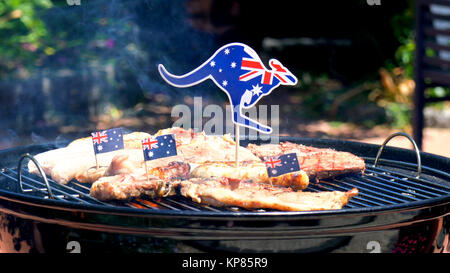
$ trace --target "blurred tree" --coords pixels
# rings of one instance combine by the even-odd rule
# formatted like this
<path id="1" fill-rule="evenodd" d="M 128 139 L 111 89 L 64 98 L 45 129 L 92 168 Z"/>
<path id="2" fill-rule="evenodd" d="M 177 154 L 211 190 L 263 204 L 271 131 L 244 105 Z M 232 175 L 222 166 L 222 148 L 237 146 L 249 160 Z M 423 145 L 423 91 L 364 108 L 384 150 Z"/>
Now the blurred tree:
<path id="1" fill-rule="evenodd" d="M 51 8 L 54 4 L 49 0 L 4 0 L 0 2 L 0 53 L 0 77 L 4 77 L 12 72 L 26 73 L 25 67 L 32 65 L 39 59 L 41 55 L 51 55 L 55 50 L 48 45 L 48 33 L 45 25 L 39 15 L 40 11 Z"/>
<path id="2" fill-rule="evenodd" d="M 413 79 L 414 73 L 415 37 L 414 24 L 414 0 L 406 0 L 407 6 L 402 12 L 395 15 L 391 18 L 391 24 L 395 37 L 400 44 L 395 53 L 394 58 L 386 60 L 386 64 L 379 71 L 381 86 L 373 89 L 369 95 L 369 99 L 376 102 L 378 106 L 382 107 L 386 110 L 387 123 L 394 127 L 410 132 L 411 128 L 410 124 L 411 120 L 412 100 L 415 84 Z"/>

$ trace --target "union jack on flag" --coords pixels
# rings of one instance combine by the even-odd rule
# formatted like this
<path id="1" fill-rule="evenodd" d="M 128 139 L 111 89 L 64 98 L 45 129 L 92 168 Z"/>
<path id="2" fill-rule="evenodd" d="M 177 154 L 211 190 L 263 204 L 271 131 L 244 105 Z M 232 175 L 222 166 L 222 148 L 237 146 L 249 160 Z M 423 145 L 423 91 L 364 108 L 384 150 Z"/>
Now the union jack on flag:
<path id="1" fill-rule="evenodd" d="M 297 158 L 297 154 L 295 153 L 288 153 L 290 154 L 286 154 L 278 156 L 265 157 L 265 162 L 267 169 L 269 178 L 270 177 L 275 177 L 288 173 L 300 171 L 300 166 Z"/>
<path id="2" fill-rule="evenodd" d="M 145 150 L 150 150 L 154 148 L 158 148 L 158 140 L 156 138 L 152 137 L 148 138 L 144 138 L 146 139 L 142 140 L 142 148 Z"/>
<path id="3" fill-rule="evenodd" d="M 119 128 L 112 129 L 96 132 L 91 133 L 94 147 L 95 154 L 96 154 L 109 152 L 125 148 L 124 147 L 122 130 L 123 129 Z"/>
<path id="4" fill-rule="evenodd" d="M 280 65 L 275 60 L 271 60 L 270 65 L 277 70 L 267 70 L 259 59 L 247 58 L 242 58 L 241 67 L 242 70 L 248 70 L 249 72 L 242 75 L 239 78 L 240 81 L 247 81 L 259 76 L 261 76 L 261 84 L 271 85 L 273 81 L 273 77 L 278 78 L 283 84 L 287 84 L 290 80 L 287 77 L 288 72 Z"/>
<path id="5" fill-rule="evenodd" d="M 144 156 L 144 160 L 147 161 L 166 157 L 173 156 L 177 155 L 177 152 L 175 138 L 173 134 L 169 134 L 167 135 L 163 135 L 155 137 L 145 138 L 147 139 L 142 140 L 142 147 Z"/>

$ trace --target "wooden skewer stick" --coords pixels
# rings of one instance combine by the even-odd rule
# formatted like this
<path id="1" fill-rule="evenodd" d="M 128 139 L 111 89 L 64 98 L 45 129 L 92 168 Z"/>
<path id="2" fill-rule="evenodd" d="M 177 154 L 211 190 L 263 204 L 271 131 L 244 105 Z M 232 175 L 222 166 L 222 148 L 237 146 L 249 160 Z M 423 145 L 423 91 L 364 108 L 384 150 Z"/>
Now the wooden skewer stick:
<path id="1" fill-rule="evenodd" d="M 144 160 L 145 169 L 146 173 L 146 177 L 148 183 L 149 181 L 149 175 L 148 170 L 147 161 Z"/>
<path id="2" fill-rule="evenodd" d="M 97 155 L 94 151 L 95 155 L 96 167 L 97 171 L 99 169 L 98 158 L 97 160 Z"/>
<path id="3" fill-rule="evenodd" d="M 239 127 L 236 123 L 235 126 L 235 158 L 235 164 L 237 169 L 239 166 L 239 155 L 238 157 L 239 152 L 240 140 L 239 131 Z"/>

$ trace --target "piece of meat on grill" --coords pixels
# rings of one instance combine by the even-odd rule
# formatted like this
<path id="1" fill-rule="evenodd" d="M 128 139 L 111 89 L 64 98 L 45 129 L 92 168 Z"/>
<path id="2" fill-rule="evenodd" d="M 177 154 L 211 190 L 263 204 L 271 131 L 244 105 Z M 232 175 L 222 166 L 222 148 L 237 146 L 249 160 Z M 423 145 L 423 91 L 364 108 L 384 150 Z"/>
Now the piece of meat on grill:
<path id="1" fill-rule="evenodd" d="M 159 136 L 169 134 L 174 134 L 177 147 L 182 145 L 189 144 L 195 136 L 196 133 L 191 129 L 186 129 L 178 127 L 170 127 L 172 128 L 160 129 L 155 135 L 155 136 Z"/>
<path id="2" fill-rule="evenodd" d="M 195 202 L 202 204 L 206 204 L 218 207 L 239 207 L 247 209 L 272 209 L 284 211 L 298 211 L 329 210 L 340 209 L 347 204 L 350 198 L 358 195 L 358 190 L 354 188 L 346 192 L 340 191 L 318 192 L 314 192 L 294 191 L 290 188 L 273 186 L 266 184 L 249 181 L 242 181 L 223 178 L 222 179 L 206 178 L 191 178 L 191 179 L 180 182 L 180 193 L 184 196 L 191 199 Z"/>
<path id="3" fill-rule="evenodd" d="M 236 167 L 235 162 L 209 162 L 201 164 L 192 170 L 191 177 L 205 178 L 216 177 L 222 177 L 243 180 L 252 180 L 252 181 L 287 187 L 290 187 L 295 190 L 301 190 L 306 189 L 309 183 L 309 179 L 307 175 L 304 171 L 299 171 L 285 174 L 275 177 L 269 177 L 268 175 L 266 166 L 264 162 L 259 162 L 245 161 L 239 163 L 239 167 Z"/>
<path id="4" fill-rule="evenodd" d="M 181 162 L 172 161 L 166 166 L 162 166 L 151 169 L 148 171 L 148 175 L 144 172 L 130 173 L 111 176 L 105 176 L 100 178 L 92 184 L 90 191 L 91 196 L 103 201 L 114 200 L 126 200 L 142 196 L 155 197 L 173 195 L 180 180 L 187 179 L 189 178 L 190 169 L 188 164 Z"/>
<path id="5" fill-rule="evenodd" d="M 173 161 L 164 166 L 160 166 L 149 169 L 148 172 L 149 175 L 155 176 L 161 179 L 168 180 L 180 180 L 189 179 L 190 177 L 190 166 L 188 163 L 184 162 Z"/>
<path id="6" fill-rule="evenodd" d="M 338 151 L 331 149 L 317 148 L 289 142 L 283 142 L 279 144 L 269 144 L 261 145 L 249 144 L 247 148 L 257 156 L 262 159 L 269 156 L 277 156 L 289 153 L 296 153 L 301 169 L 307 173 L 310 179 L 321 179 L 336 176 L 342 174 L 356 172 L 360 172 L 365 170 L 365 163 L 363 159 L 351 153 L 347 152 Z"/>
<path id="7" fill-rule="evenodd" d="M 175 127 L 158 131 L 155 135 L 174 134 L 177 145 L 177 153 L 181 154 L 186 162 L 198 164 L 210 161 L 231 161 L 235 160 L 235 143 L 229 134 L 226 134 L 221 136 L 211 135 L 207 135 L 203 132 L 195 132 L 191 129 L 187 130 Z M 259 161 L 261 160 L 250 151 L 244 147 L 240 146 L 239 149 L 239 157 L 241 161 Z"/>
<path id="8" fill-rule="evenodd" d="M 137 172 L 145 173 L 145 167 L 143 157 L 141 158 L 142 150 L 137 150 L 137 152 L 141 154 L 138 156 L 134 156 L 130 153 L 131 149 L 126 153 L 119 154 L 113 157 L 109 165 L 110 166 L 106 166 L 97 168 L 93 167 L 83 170 L 83 169 L 74 176 L 76 180 L 82 183 L 93 183 L 101 177 L 106 176 L 112 176 L 122 174 L 139 173 Z M 165 166 L 171 162 L 176 161 L 183 161 L 183 157 L 179 155 L 176 156 L 173 156 L 149 161 L 148 160 L 146 164 L 148 169 Z"/>
<path id="9" fill-rule="evenodd" d="M 92 168 L 96 168 L 96 160 L 91 137 L 87 137 L 74 140 L 65 147 L 51 150 L 34 155 L 35 158 L 43 169 L 45 173 L 58 183 L 65 184 L 76 177 L 77 174 L 88 171 L 98 173 L 98 170 L 92 171 Z M 141 148 L 137 146 L 141 144 L 141 139 L 151 136 L 143 132 L 134 132 L 129 134 L 124 134 L 123 138 L 124 142 L 124 149 L 101 154 L 97 155 L 97 162 L 100 167 L 108 167 L 112 159 L 117 155 L 127 154 L 131 158 L 137 161 L 143 161 L 143 154 Z M 31 160 L 28 164 L 28 169 L 30 173 L 40 174 L 37 168 Z"/>
<path id="10" fill-rule="evenodd" d="M 109 166 L 107 167 L 99 167 L 98 169 L 94 167 L 88 169 L 80 172 L 75 175 L 76 180 L 82 183 L 91 183 L 97 180 L 101 177 L 106 176 L 112 176 L 121 174 L 125 174 L 132 173 L 136 170 L 140 168 L 143 162 L 137 162 L 129 159 L 129 155 L 124 154 L 120 154 L 113 157 Z"/>
<path id="11" fill-rule="evenodd" d="M 208 161 L 227 162 L 234 159 L 235 147 L 233 143 L 226 136 L 222 137 L 214 136 L 208 136 L 203 133 L 189 133 L 190 130 L 186 130 L 178 128 L 174 128 L 173 130 L 165 129 L 157 133 L 162 134 L 175 133 L 175 137 L 177 142 L 177 156 L 158 159 L 146 162 L 149 168 L 166 165 L 171 161 L 183 161 L 194 165 L 198 165 Z M 131 173 L 136 172 L 138 168 L 144 170 L 142 151 L 136 151 L 141 154 L 133 156 L 130 151 L 126 152 L 117 152 L 118 154 L 112 158 L 109 166 L 105 166 L 98 169 L 94 167 L 86 168 L 82 168 L 76 173 L 75 177 L 79 182 L 86 183 L 91 183 L 103 176 L 109 176 L 118 174 Z M 258 162 L 261 160 L 244 147 L 240 147 L 239 153 L 242 160 L 249 160 Z M 68 169 L 67 165 L 65 168 Z"/>
<path id="12" fill-rule="evenodd" d="M 192 129 L 187 130 L 175 127 L 161 130 L 157 132 L 156 136 L 168 134 L 174 134 L 177 144 L 177 156 L 148 161 L 149 168 L 166 165 L 171 161 L 183 161 L 195 165 L 201 164 L 208 161 L 229 161 L 234 159 L 235 148 L 234 143 L 228 135 L 218 136 L 205 135 L 204 132 L 194 133 Z M 144 169 L 143 160 L 141 155 L 135 156 L 128 154 L 119 154 L 112 159 L 110 165 L 97 169 L 92 167 L 88 169 L 83 169 L 74 177 L 80 182 L 87 183 L 91 183 L 103 176 L 109 176 L 117 174 L 131 173 L 135 172 L 140 168 Z M 240 147 L 239 153 L 242 160 L 260 161 L 261 160 L 244 147 Z"/>
<path id="13" fill-rule="evenodd" d="M 96 168 L 96 159 L 94 153 L 92 142 L 90 137 L 76 140 L 72 142 L 66 147 L 52 150 L 35 155 L 35 157 L 47 175 L 57 182 L 64 184 L 75 178 L 79 178 L 81 182 L 92 182 L 103 176 L 115 157 L 123 155 L 128 156 L 127 160 L 132 161 L 132 165 L 139 167 L 144 161 L 142 149 L 141 138 L 148 137 L 149 134 L 140 132 L 130 133 L 131 136 L 124 135 L 125 149 L 96 155 L 99 169 Z M 174 133 L 177 143 L 177 156 L 168 158 L 153 160 L 148 162 L 149 167 L 155 167 L 164 165 L 171 161 L 182 161 L 194 164 L 199 164 L 208 161 L 229 161 L 234 160 L 235 152 L 235 148 L 234 143 L 228 135 L 220 136 L 213 136 L 207 135 L 203 132 L 195 133 L 191 130 L 187 130 L 180 128 L 170 128 L 161 130 L 155 135 L 167 134 Z M 244 147 L 240 147 L 239 150 L 241 160 L 261 161 L 260 159 Z M 39 174 L 38 170 L 31 161 L 28 164 L 29 172 Z"/>
<path id="14" fill-rule="evenodd" d="M 58 183 L 65 184 L 81 174 L 86 173 L 87 176 L 92 174 L 97 175 L 106 169 L 110 164 L 113 158 L 118 155 L 126 155 L 130 158 L 132 158 L 136 161 L 144 161 L 142 150 L 132 149 L 119 150 L 97 155 L 97 160 L 100 170 L 96 170 L 96 160 L 93 150 L 85 149 L 61 148 L 56 150 L 52 150 L 48 152 L 36 155 L 35 157 L 41 166 L 46 166 L 43 168 L 45 173 Z M 32 173 L 38 173 L 38 172 L 34 164 L 30 161 L 28 164 L 29 172 Z M 54 155 L 61 149 L 66 149 L 63 152 L 64 156 L 59 157 Z M 54 158 L 58 158 L 59 159 L 54 161 Z"/>
<path id="15" fill-rule="evenodd" d="M 147 196 L 153 198 L 163 196 L 173 195 L 175 192 L 172 183 L 180 183 L 178 182 L 167 181 L 156 177 L 151 177 L 147 180 L 146 175 L 141 175 L 135 176 L 131 174 L 119 175 L 107 177 L 102 177 L 91 185 L 90 195 L 102 201 L 121 200 L 126 200 L 143 196 Z"/>

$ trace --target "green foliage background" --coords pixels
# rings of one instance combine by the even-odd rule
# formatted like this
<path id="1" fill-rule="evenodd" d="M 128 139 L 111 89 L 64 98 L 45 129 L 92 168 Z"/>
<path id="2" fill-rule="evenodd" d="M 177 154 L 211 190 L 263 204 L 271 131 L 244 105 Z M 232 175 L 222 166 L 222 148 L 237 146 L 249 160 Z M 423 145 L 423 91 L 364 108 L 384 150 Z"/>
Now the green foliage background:
<path id="1" fill-rule="evenodd" d="M 43 58 L 54 53 L 57 47 L 41 17 L 42 12 L 53 7 L 53 3 L 49 0 L 29 0 L 25 1 L 15 0 L 4 0 L 0 2 L 0 35 L 1 39 L 0 46 L 0 77 L 4 78 L 21 68 L 26 68 L 41 63 Z"/>

